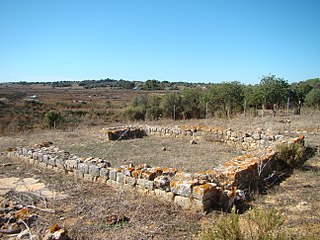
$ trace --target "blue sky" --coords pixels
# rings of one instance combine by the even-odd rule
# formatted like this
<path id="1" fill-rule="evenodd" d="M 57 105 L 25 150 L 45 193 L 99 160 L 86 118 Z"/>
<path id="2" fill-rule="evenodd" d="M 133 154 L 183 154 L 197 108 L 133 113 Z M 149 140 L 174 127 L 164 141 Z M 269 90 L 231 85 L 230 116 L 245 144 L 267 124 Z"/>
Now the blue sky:
<path id="1" fill-rule="evenodd" d="M 139 80 L 155 79 L 172 81 L 205 82 L 239 81 L 246 84 L 259 82 L 262 75 L 274 74 L 291 82 L 299 81 L 320 76 L 320 0 L 314 0 L 197 0 L 91 0 L 86 1 L 76 0 L 0 0 L 0 82 L 19 81 L 50 81 L 112 78 L 116 79 Z"/>

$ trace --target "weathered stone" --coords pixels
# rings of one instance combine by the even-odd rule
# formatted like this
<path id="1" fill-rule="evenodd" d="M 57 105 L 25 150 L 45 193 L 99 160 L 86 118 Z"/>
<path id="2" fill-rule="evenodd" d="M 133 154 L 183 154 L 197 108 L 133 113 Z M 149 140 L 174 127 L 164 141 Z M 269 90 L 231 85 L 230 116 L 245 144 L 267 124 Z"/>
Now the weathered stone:
<path id="1" fill-rule="evenodd" d="M 117 177 L 117 170 L 115 169 L 111 169 L 109 173 L 109 176 L 110 180 L 115 181 L 116 181 Z"/>
<path id="2" fill-rule="evenodd" d="M 192 200 L 190 198 L 181 196 L 175 196 L 174 201 L 174 203 L 178 206 L 179 206 L 184 209 L 191 209 L 193 204 Z"/>
<path id="3" fill-rule="evenodd" d="M 38 152 L 34 151 L 36 152 L 33 152 L 32 157 L 33 159 L 38 160 Z"/>
<path id="4" fill-rule="evenodd" d="M 97 178 L 98 177 L 95 177 L 89 174 L 84 174 L 84 178 L 82 178 L 86 181 L 95 182 Z"/>
<path id="5" fill-rule="evenodd" d="M 170 183 L 170 187 L 171 191 L 173 194 L 182 196 L 186 197 L 190 197 L 192 194 L 192 190 L 193 184 L 188 183 L 185 181 L 171 181 Z"/>
<path id="6" fill-rule="evenodd" d="M 147 180 L 144 185 L 145 188 L 149 190 L 154 190 L 154 182 L 152 181 Z"/>
<path id="7" fill-rule="evenodd" d="M 65 169 L 65 160 L 61 159 L 63 158 L 58 158 L 58 156 L 55 160 L 55 164 L 57 168 L 58 167 L 60 169 Z M 50 159 L 49 161 L 51 161 Z"/>
<path id="8" fill-rule="evenodd" d="M 154 180 L 157 175 L 156 172 L 148 171 L 143 171 L 141 177 L 147 180 Z"/>
<path id="9" fill-rule="evenodd" d="M 42 159 L 42 161 L 48 163 L 49 156 L 47 154 L 43 154 Z"/>
<path id="10" fill-rule="evenodd" d="M 101 168 L 100 171 L 100 177 L 107 180 L 109 179 L 109 169 L 105 168 Z"/>
<path id="11" fill-rule="evenodd" d="M 31 159 L 32 158 L 34 150 L 31 150 L 31 149 L 27 151 L 27 157 L 28 155 Z"/>
<path id="12" fill-rule="evenodd" d="M 100 167 L 99 167 L 95 165 L 90 164 L 89 167 L 89 174 L 95 177 L 99 177 L 100 175 Z"/>
<path id="13" fill-rule="evenodd" d="M 149 180 L 143 179 L 137 179 L 137 185 L 143 188 L 145 188 L 146 182 Z"/>
<path id="14" fill-rule="evenodd" d="M 162 190 L 169 191 L 170 189 L 170 181 L 168 177 L 166 176 L 160 176 L 154 179 L 154 183 L 156 187 Z"/>
<path id="15" fill-rule="evenodd" d="M 119 172 L 118 172 L 116 177 L 116 181 L 121 184 L 124 184 L 124 179 L 125 175 L 123 173 Z"/>
<path id="16" fill-rule="evenodd" d="M 192 207 L 191 209 L 197 212 L 203 212 L 208 211 L 214 209 L 218 207 L 217 203 L 213 203 L 210 199 L 206 200 L 201 200 L 193 199 L 192 202 Z"/>
<path id="17" fill-rule="evenodd" d="M 78 164 L 78 168 L 82 173 L 86 174 L 89 174 L 89 168 L 88 164 L 84 163 L 80 163 Z"/>
<path id="18" fill-rule="evenodd" d="M 137 179 L 133 178 L 134 177 L 125 176 L 124 181 L 124 183 L 131 186 L 135 186 L 137 182 Z"/>
<path id="19" fill-rule="evenodd" d="M 78 161 L 76 160 L 66 160 L 64 163 L 66 170 L 71 171 L 78 169 Z"/>
<path id="20" fill-rule="evenodd" d="M 216 184 L 212 183 L 207 183 L 202 185 L 196 186 L 194 186 L 193 189 L 192 196 L 196 199 L 202 200 L 211 199 L 215 197 L 218 193 L 218 192 Z"/>
<path id="21" fill-rule="evenodd" d="M 173 202 L 175 196 L 174 194 L 170 192 L 166 192 L 162 190 L 158 189 L 155 189 L 154 192 L 157 197 L 165 201 L 169 202 Z"/>
<path id="22" fill-rule="evenodd" d="M 142 171 L 138 169 L 135 170 L 131 172 L 131 176 L 135 178 L 140 178 L 141 174 Z"/>

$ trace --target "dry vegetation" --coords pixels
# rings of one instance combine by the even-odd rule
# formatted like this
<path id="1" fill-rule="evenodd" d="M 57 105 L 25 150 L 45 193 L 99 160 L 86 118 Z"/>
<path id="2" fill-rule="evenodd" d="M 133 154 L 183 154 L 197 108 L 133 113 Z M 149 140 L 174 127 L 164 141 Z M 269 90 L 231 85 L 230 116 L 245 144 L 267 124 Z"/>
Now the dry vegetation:
<path id="1" fill-rule="evenodd" d="M 8 159 L 4 154 L 0 156 L 0 172 L 1 178 L 14 176 L 23 177 L 33 177 L 45 183 L 50 189 L 61 192 L 66 193 L 67 197 L 63 199 L 48 199 L 48 208 L 55 209 L 55 214 L 41 212 L 32 230 L 41 234 L 55 222 L 69 230 L 69 236 L 73 239 L 196 239 L 203 226 L 207 226 L 217 222 L 220 212 L 212 212 L 207 215 L 201 215 L 183 211 L 173 206 L 161 202 L 156 199 L 114 189 L 103 185 L 79 182 L 70 177 L 47 170 L 32 168 L 18 160 Z M 189 145 L 189 140 L 145 137 L 146 138 L 114 142 L 107 142 L 99 138 L 99 130 L 107 125 L 93 126 L 83 126 L 67 131 L 36 129 L 4 136 L 0 136 L 0 152 L 4 152 L 9 147 L 32 144 L 46 140 L 52 141 L 59 147 L 77 155 L 86 157 L 91 156 L 101 157 L 110 161 L 114 167 L 128 162 L 139 163 L 146 163 L 156 166 L 166 166 L 192 172 L 205 170 L 233 157 L 240 154 L 231 147 L 216 143 L 200 141 L 195 145 Z M 272 189 L 268 191 L 267 195 L 256 196 L 252 204 L 263 208 L 274 208 L 280 212 L 284 220 L 281 231 L 290 233 L 293 239 L 320 239 L 320 180 L 320 156 L 317 152 L 313 157 L 309 159 L 300 167 L 294 170 L 291 176 Z M 159 125 L 178 124 L 207 125 L 217 127 L 250 130 L 260 128 L 282 131 L 300 131 L 306 135 L 306 144 L 318 149 L 320 140 L 320 112 L 303 110 L 300 116 L 287 116 L 285 112 L 276 117 L 268 116 L 261 118 L 256 118 L 248 116 L 225 120 L 212 119 L 174 122 L 170 121 L 155 122 Z M 54 91 L 67 91 L 53 88 L 48 96 L 39 94 L 39 98 L 55 98 Z M 5 195 L 0 197 L 0 201 L 8 200 L 11 196 Z M 75 99 L 66 93 L 65 98 Z M 246 212 L 241 219 L 246 217 Z M 123 100 L 120 104 L 127 102 Z M 81 100 L 80 96 L 75 97 Z M 164 146 L 167 150 L 163 151 Z"/>

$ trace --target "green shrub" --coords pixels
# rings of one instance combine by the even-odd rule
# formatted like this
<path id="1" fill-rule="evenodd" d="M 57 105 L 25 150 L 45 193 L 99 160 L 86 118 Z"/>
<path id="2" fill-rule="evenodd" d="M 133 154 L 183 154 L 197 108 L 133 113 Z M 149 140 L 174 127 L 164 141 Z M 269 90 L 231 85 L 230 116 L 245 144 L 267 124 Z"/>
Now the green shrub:
<path id="1" fill-rule="evenodd" d="M 123 109 L 121 113 L 121 118 L 124 120 L 130 121 L 139 120 L 145 120 L 145 112 L 142 108 L 138 107 L 128 107 L 124 109 Z"/>
<path id="2" fill-rule="evenodd" d="M 53 128 L 57 127 L 58 123 L 60 123 L 62 121 L 62 117 L 60 113 L 60 112 L 55 111 L 51 110 L 45 114 L 44 118 L 43 122 L 44 120 L 44 125 L 50 129 Z"/>
<path id="3" fill-rule="evenodd" d="M 299 165 L 303 162 L 304 148 L 303 146 L 297 143 L 294 143 L 290 144 L 283 144 L 277 145 L 277 152 L 276 156 L 278 160 L 282 162 L 289 167 L 295 167 Z"/>
<path id="4" fill-rule="evenodd" d="M 204 240 L 277 240 L 281 240 L 290 239 L 289 235 L 279 229 L 283 223 L 283 220 L 279 212 L 273 209 L 254 208 L 242 216 L 237 215 L 233 210 L 231 214 L 226 215 L 222 215 L 217 221 L 212 223 L 201 231 L 199 235 L 199 239 Z"/>

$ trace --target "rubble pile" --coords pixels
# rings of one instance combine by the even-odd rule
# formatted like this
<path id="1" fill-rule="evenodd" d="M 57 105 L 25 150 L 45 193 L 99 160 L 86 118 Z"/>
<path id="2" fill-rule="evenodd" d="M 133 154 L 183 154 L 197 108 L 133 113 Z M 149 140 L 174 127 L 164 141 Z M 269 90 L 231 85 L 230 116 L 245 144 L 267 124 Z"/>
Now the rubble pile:
<path id="1" fill-rule="evenodd" d="M 35 239 L 58 240 L 66 240 L 70 239 L 67 234 L 67 231 L 56 225 L 55 226 L 57 227 L 48 229 L 43 238 L 41 238 L 41 234 L 38 228 L 36 231 L 34 226 L 36 226 L 38 218 L 41 218 L 41 212 L 54 213 L 56 212 L 52 209 L 44 208 L 37 207 L 33 199 L 36 195 L 28 195 L 28 193 L 22 193 L 11 191 L 7 193 L 6 198 L 2 199 L 0 203 L 0 238 L 11 239 Z"/>

